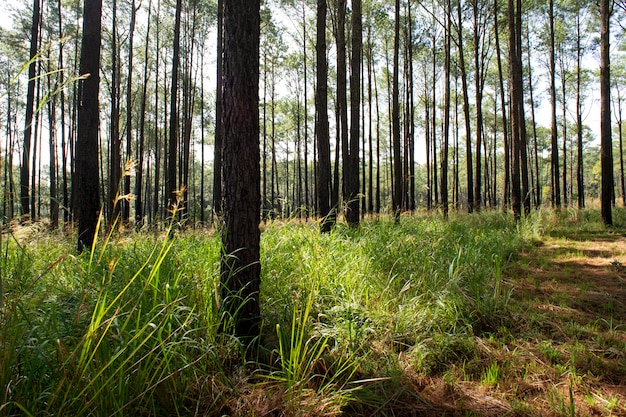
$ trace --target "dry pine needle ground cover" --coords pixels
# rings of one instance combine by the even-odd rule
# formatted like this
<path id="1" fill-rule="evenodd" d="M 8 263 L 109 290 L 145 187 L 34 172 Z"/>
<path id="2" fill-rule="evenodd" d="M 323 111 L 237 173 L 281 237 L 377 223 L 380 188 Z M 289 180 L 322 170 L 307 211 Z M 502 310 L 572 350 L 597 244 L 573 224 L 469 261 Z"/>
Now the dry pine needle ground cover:
<path id="1" fill-rule="evenodd" d="M 430 415 L 537 416 L 626 416 L 626 234 L 616 231 L 592 232 L 553 232 L 520 255 L 504 272 L 504 279 L 512 290 L 512 302 L 518 311 L 512 321 L 515 325 L 501 328 L 492 336 L 476 338 L 480 357 L 461 366 L 456 366 L 441 376 L 417 383 L 416 390 L 428 405 L 421 409 Z"/>

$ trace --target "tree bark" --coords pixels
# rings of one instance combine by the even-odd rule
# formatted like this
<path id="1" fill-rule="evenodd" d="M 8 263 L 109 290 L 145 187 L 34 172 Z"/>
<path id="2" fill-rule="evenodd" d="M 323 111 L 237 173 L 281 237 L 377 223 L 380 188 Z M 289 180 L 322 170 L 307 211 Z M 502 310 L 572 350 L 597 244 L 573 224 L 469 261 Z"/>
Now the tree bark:
<path id="1" fill-rule="evenodd" d="M 352 0 L 352 57 L 350 81 L 350 100 L 351 110 L 350 135 L 348 151 L 348 155 L 349 165 L 344 167 L 344 175 L 346 175 L 347 194 L 347 203 L 346 220 L 350 226 L 358 226 L 360 217 L 359 212 L 360 207 L 359 190 L 359 150 L 360 128 L 361 81 L 362 28 L 362 21 L 361 0 Z"/>
<path id="2" fill-rule="evenodd" d="M 494 0 L 494 28 L 496 47 L 500 96 L 500 101 L 502 112 L 502 124 L 504 157 L 504 179 L 502 193 L 502 206 L 505 211 L 510 202 L 509 198 L 510 194 L 510 160 L 510 143 L 508 131 L 507 113 L 506 109 L 507 107 L 505 94 L 504 79 L 502 66 L 501 53 L 498 18 L 499 14 L 498 9 L 498 4 L 499 0 Z"/>
<path id="3" fill-rule="evenodd" d="M 137 10 L 135 6 L 135 0 L 131 1 L 131 16 L 129 33 L 128 60 L 128 66 L 126 100 L 126 163 L 130 162 L 132 158 L 132 135 L 133 131 L 132 108 L 132 89 L 133 85 L 132 81 L 133 63 L 133 48 L 135 27 L 136 15 Z M 128 172 L 124 172 L 124 195 L 128 197 L 122 200 L 122 221 L 126 223 L 130 223 L 130 201 L 129 197 L 131 192 L 131 174 Z"/>
<path id="4" fill-rule="evenodd" d="M 182 0 L 177 0 L 176 8 L 173 49 L 172 68 L 172 80 L 170 100 L 170 117 L 167 162 L 167 166 L 165 184 L 165 193 L 166 207 L 171 210 L 178 204 L 177 198 L 176 194 L 178 190 L 177 177 L 177 153 L 179 134 L 179 123 L 177 104 L 180 55 L 180 26 L 182 7 Z"/>
<path id="5" fill-rule="evenodd" d="M 260 13 L 260 0 L 227 0 L 224 5 L 223 110 L 224 143 L 223 162 L 223 219 L 222 240 L 224 248 L 221 265 L 222 299 L 226 322 L 222 322 L 222 331 L 232 330 L 235 336 L 242 338 L 247 343 L 260 334 L 260 317 L 259 294 L 261 265 L 260 260 L 260 163 L 259 140 L 259 102 L 258 95 L 259 73 Z"/>
<path id="6" fill-rule="evenodd" d="M 441 182 L 442 204 L 443 214 L 446 219 L 449 215 L 448 186 L 448 162 L 450 131 L 450 115 L 451 93 L 450 77 L 451 73 L 451 31 L 452 27 L 451 10 L 451 1 L 447 0 L 445 4 L 446 23 L 445 24 L 445 41 L 444 78 L 444 120 L 443 125 L 444 129 L 443 136 L 443 151 L 441 165 Z"/>
<path id="7" fill-rule="evenodd" d="M 41 17 L 40 6 L 41 0 L 33 0 L 33 8 L 31 32 L 30 55 L 30 60 L 28 68 L 28 80 L 25 122 L 23 146 L 22 159 L 22 163 L 20 169 L 20 194 L 22 221 L 29 221 L 31 216 L 30 209 L 30 197 L 31 192 L 30 187 L 30 158 L 34 108 L 35 87 L 37 62 L 36 61 Z"/>
<path id="8" fill-rule="evenodd" d="M 85 0 L 83 15 L 83 36 L 80 60 L 80 74 L 87 76 L 79 82 L 78 133 L 76 148 L 76 177 L 74 194 L 77 202 L 78 234 L 78 250 L 91 249 L 95 238 L 99 212 L 101 208 L 99 190 L 98 145 L 99 111 L 99 78 L 101 32 L 102 0 Z"/>
<path id="9" fill-rule="evenodd" d="M 473 173 L 472 148 L 471 141 L 470 113 L 469 108 L 469 97 L 467 81 L 467 73 L 464 54 L 462 22 L 462 14 L 460 3 L 457 7 L 458 23 L 457 21 L 458 33 L 458 43 L 459 63 L 461 74 L 463 97 L 464 98 L 463 107 L 465 123 L 466 143 L 467 191 L 468 212 L 471 213 L 474 211 L 474 204 L 475 198 L 474 194 Z"/>
<path id="10" fill-rule="evenodd" d="M 150 0 L 148 6 L 148 11 L 145 42 L 145 58 L 143 73 L 143 86 L 141 100 L 139 134 L 139 139 L 137 149 L 137 164 L 138 168 L 136 172 L 135 187 L 135 224 L 138 229 L 143 226 L 144 211 L 143 184 L 144 149 L 145 139 L 145 128 L 146 112 L 149 58 L 149 54 L 151 18 L 152 8 L 152 1 Z"/>
<path id="11" fill-rule="evenodd" d="M 394 215 L 398 220 L 403 204 L 403 191 L 402 168 L 400 136 L 399 81 L 399 62 L 400 24 L 400 0 L 395 0 L 395 7 L 394 40 L 393 65 L 393 79 L 392 102 L 392 133 L 393 155 L 393 209 Z"/>
<path id="12" fill-rule="evenodd" d="M 603 221 L 605 225 L 612 225 L 612 201 L 614 181 L 613 176 L 612 141 L 611 135 L 610 86 L 610 30 L 611 0 L 600 0 L 600 66 L 601 138 L 601 213 Z"/>
<path id="13" fill-rule="evenodd" d="M 522 144 L 521 135 L 521 124 L 524 120 L 520 116 L 520 98 L 522 94 L 521 63 L 518 49 L 517 38 L 517 17 L 514 0 L 508 0 L 509 47 L 510 75 L 511 117 L 511 160 L 512 164 L 511 181 L 511 200 L 513 213 L 516 220 L 520 220 L 522 211 L 521 207 L 522 199 L 520 179 L 520 158 L 521 152 L 520 148 Z"/>
<path id="14" fill-rule="evenodd" d="M 557 138 L 558 133 L 557 129 L 556 102 L 556 86 L 555 63 L 555 40 L 554 17 L 554 1 L 550 0 L 549 4 L 550 48 L 550 61 L 549 65 L 551 112 L 551 172 L 552 206 L 558 209 L 561 207 L 560 185 L 559 172 L 559 154 Z"/>
<path id="15" fill-rule="evenodd" d="M 581 36 L 581 23 L 580 10 L 577 14 L 577 62 L 576 99 L 576 115 L 577 137 L 577 179 L 578 207 L 581 209 L 585 207 L 583 164 L 583 135 L 582 112 L 582 95 L 581 91 L 582 77 L 582 70 L 581 63 L 582 59 Z"/>
<path id="16" fill-rule="evenodd" d="M 218 8 L 217 25 L 217 55 L 216 68 L 217 72 L 216 83 L 216 102 L 215 115 L 216 119 L 214 145 L 214 167 L 213 190 L 213 209 L 216 214 L 220 214 L 222 207 L 222 179 L 223 131 L 222 119 L 223 91 L 223 50 L 224 46 L 223 39 L 223 24 L 224 0 L 218 0 L 217 4 Z"/>
<path id="17" fill-rule="evenodd" d="M 330 197 L 331 189 L 331 164 L 329 132 L 327 78 L 326 37 L 326 24 L 327 4 L 326 0 L 317 0 L 317 19 L 316 60 L 317 72 L 315 100 L 316 116 L 317 150 L 318 157 L 317 161 L 316 192 L 318 214 L 321 218 L 321 232 L 329 232 L 334 224 L 334 219 L 331 213 Z"/>
<path id="18" fill-rule="evenodd" d="M 110 140 L 109 171 L 108 194 L 106 209 L 108 223 L 112 223 L 117 218 L 120 212 L 120 205 L 117 204 L 117 197 L 120 191 L 121 167 L 121 144 L 119 134 L 119 128 L 120 108 L 119 98 L 120 82 L 117 31 L 117 0 L 113 0 L 112 5 L 111 49 L 111 79 L 110 83 L 111 87 L 110 96 Z"/>

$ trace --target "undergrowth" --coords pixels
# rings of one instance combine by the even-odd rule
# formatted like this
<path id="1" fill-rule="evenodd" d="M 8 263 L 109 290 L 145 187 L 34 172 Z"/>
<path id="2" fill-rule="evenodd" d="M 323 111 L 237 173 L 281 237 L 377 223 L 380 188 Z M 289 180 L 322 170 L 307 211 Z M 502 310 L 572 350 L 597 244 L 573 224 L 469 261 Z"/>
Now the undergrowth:
<path id="1" fill-rule="evenodd" d="M 489 211 L 479 215 L 458 215 L 446 220 L 433 216 L 403 217 L 398 224 L 391 218 L 364 220 L 358 229 L 339 224 L 330 234 L 319 235 L 317 223 L 275 222 L 263 226 L 261 259 L 262 269 L 261 303 L 264 322 L 262 344 L 253 361 L 238 340 L 219 333 L 219 238 L 213 233 L 193 229 L 168 240 L 165 233 L 143 231 L 114 234 L 97 245 L 93 253 L 75 254 L 71 239 L 29 226 L 3 235 L 0 244 L 0 378 L 0 415 L 253 415 L 274 410 L 283 415 L 335 415 L 348 411 L 356 415 L 391 407 L 401 398 L 407 373 L 436 376 L 481 356 L 478 340 L 516 325 L 517 315 L 503 271 L 521 252 L 557 224 L 570 222 L 572 217 L 539 211 L 517 225 L 510 215 Z M 488 386 L 500 385 L 504 367 L 493 362 L 475 374 Z"/>

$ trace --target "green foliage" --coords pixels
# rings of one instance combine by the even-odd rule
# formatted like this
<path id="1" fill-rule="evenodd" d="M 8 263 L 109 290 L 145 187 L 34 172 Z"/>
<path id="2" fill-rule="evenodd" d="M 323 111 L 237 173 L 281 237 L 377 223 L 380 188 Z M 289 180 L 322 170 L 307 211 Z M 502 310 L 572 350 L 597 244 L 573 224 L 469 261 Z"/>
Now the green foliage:
<path id="1" fill-rule="evenodd" d="M 215 254 L 219 245 L 213 237 L 200 244 L 180 247 L 180 241 L 142 236 L 132 240 L 108 240 L 103 247 L 96 247 L 93 254 L 70 255 L 68 243 L 58 239 L 44 239 L 35 244 L 19 245 L 16 237 L 4 246 L 3 271 L 9 271 L 3 278 L 2 330 L 0 336 L 2 361 L 3 407 L 0 413 L 10 415 L 19 410 L 37 415 L 106 415 L 139 413 L 181 415 L 195 405 L 188 395 L 195 378 L 192 368 L 220 370 L 215 355 L 215 332 L 217 320 L 212 303 L 215 297 L 202 287 L 215 288 L 214 279 L 218 275 L 209 268 L 197 276 L 187 267 L 177 267 L 192 250 Z M 56 251 L 67 251 L 55 260 Z M 200 259 L 200 252 L 192 257 Z"/>
<path id="2" fill-rule="evenodd" d="M 317 224 L 270 223 L 262 235 L 262 310 L 264 322 L 261 348 L 252 361 L 236 340 L 219 334 L 219 269 L 220 243 L 217 235 L 189 231 L 167 240 L 166 233 L 111 234 L 90 253 L 74 255 L 70 239 L 26 227 L 0 241 L 2 251 L 0 351 L 3 397 L 0 415 L 112 415 L 143 414 L 190 415 L 196 407 L 208 415 L 249 413 L 253 406 L 236 408 L 228 400 L 241 395 L 241 383 L 281 390 L 284 412 L 337 413 L 349 407 L 372 404 L 383 384 L 401 384 L 398 355 L 404 355 L 417 372 L 436 374 L 452 363 L 462 363 L 478 355 L 475 337 L 510 324 L 509 289 L 502 275 L 508 261 L 538 233 L 540 220 L 527 219 L 518 226 L 510 216 L 494 212 L 473 216 L 453 216 L 448 220 L 420 216 L 403 218 L 399 224 L 390 218 L 362 222 L 360 229 L 339 225 L 329 234 L 319 235 Z M 485 375 L 491 385 L 498 374 Z M 254 380 L 242 379 L 251 369 Z"/>

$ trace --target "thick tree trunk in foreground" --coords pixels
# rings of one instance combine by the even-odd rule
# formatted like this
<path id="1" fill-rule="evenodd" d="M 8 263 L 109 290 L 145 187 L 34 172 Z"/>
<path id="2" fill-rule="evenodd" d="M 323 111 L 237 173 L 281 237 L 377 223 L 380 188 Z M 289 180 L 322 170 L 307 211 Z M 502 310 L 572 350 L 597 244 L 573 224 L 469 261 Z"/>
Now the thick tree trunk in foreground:
<path id="1" fill-rule="evenodd" d="M 85 248 L 91 248 L 94 240 L 100 208 L 98 154 L 99 100 L 99 76 L 101 33 L 102 0 L 85 0 L 83 16 L 83 36 L 80 61 L 80 74 L 89 76 L 79 82 L 78 133 L 76 145 L 76 178 L 74 183 L 75 191 L 73 191 L 76 201 L 78 225 L 78 250 L 81 251 Z"/>
<path id="2" fill-rule="evenodd" d="M 225 319 L 233 322 L 222 322 L 222 329 L 249 341 L 260 333 L 260 317 L 259 294 L 261 267 L 260 262 L 260 175 L 259 126 L 259 101 L 258 94 L 259 74 L 260 0 L 227 0 L 224 5 L 223 117 L 224 140 L 223 155 L 223 222 L 222 239 L 224 247 L 221 265 L 222 297 Z"/>

